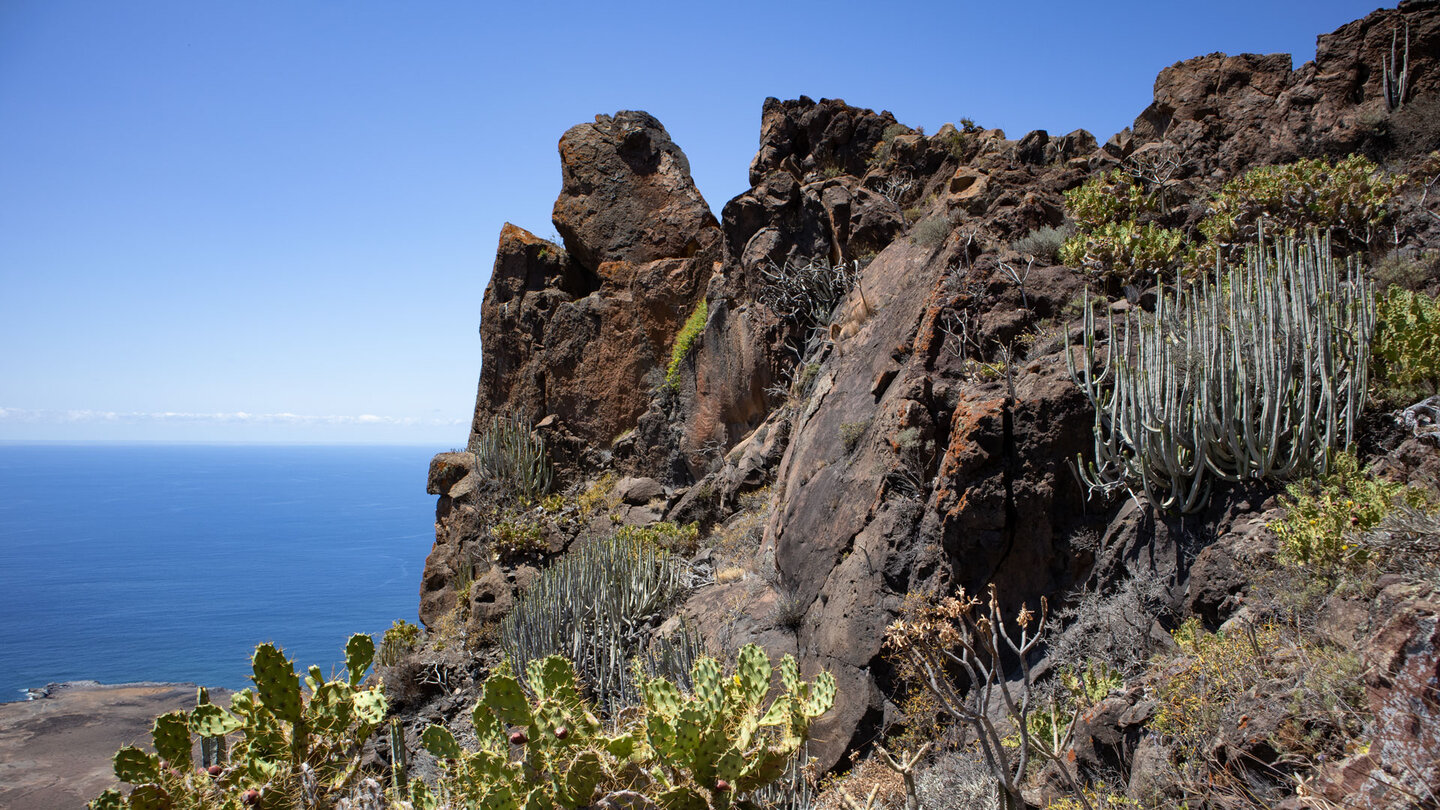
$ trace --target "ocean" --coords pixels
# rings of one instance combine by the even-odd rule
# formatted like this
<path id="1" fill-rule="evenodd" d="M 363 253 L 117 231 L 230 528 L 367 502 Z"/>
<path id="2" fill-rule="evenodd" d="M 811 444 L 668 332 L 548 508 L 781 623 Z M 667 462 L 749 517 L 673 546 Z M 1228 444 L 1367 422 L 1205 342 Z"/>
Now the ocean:
<path id="1" fill-rule="evenodd" d="M 431 447 L 94 444 L 24 444 L 0 445 L 0 701 L 24 699 L 24 689 L 66 680 L 190 682 L 232 688 L 248 687 L 249 657 L 257 643 L 273 641 L 302 669 L 317 664 L 328 674 L 341 666 L 343 644 L 353 632 L 381 634 L 396 618 L 416 622 L 421 572 L 433 539 L 434 498 L 424 492 Z"/>

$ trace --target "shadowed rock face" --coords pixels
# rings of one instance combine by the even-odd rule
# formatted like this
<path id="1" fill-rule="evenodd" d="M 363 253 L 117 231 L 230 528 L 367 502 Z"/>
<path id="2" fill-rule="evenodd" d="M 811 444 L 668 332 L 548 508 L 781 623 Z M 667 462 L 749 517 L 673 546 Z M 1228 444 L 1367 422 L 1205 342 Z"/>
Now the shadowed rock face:
<path id="1" fill-rule="evenodd" d="M 1065 356 L 1078 337 L 1072 304 L 1085 281 L 1077 272 L 1011 246 L 1033 230 L 1064 221 L 1063 193 L 1141 149 L 1170 149 L 1186 158 L 1172 201 L 1182 219 L 1230 176 L 1253 165 L 1363 148 L 1401 164 L 1440 145 L 1440 116 L 1424 112 L 1440 94 L 1440 5 L 1410 1 L 1321 36 L 1317 60 L 1292 71 L 1289 56 L 1212 54 L 1168 67 L 1156 81 L 1154 103 L 1103 148 L 1084 130 L 1057 137 L 1038 130 L 1012 141 L 999 129 L 895 134 L 893 116 L 826 100 L 765 101 L 750 188 L 726 204 L 718 224 L 693 186 L 684 156 L 652 116 L 627 111 L 570 129 L 560 143 L 564 186 L 554 212 L 565 250 L 507 225 L 482 312 L 484 355 L 475 421 L 516 409 L 580 446 L 570 457 L 595 460 L 611 449 L 617 472 L 654 478 L 676 490 L 667 519 L 724 521 L 744 491 L 769 484 L 770 509 L 759 557 L 775 581 L 701 588 L 683 608 L 707 637 L 734 647 L 755 639 L 773 655 L 798 652 L 807 678 L 827 668 L 840 682 L 836 708 L 819 722 L 811 751 L 827 769 L 895 716 L 883 634 L 908 593 L 997 586 L 1007 610 L 1092 580 L 1112 584 L 1138 572 L 1168 580 L 1176 605 L 1215 624 L 1225 619 L 1237 601 L 1236 565 L 1262 544 L 1261 496 L 1231 497 L 1200 518 L 1226 538 L 1194 556 L 1175 529 L 1114 504 L 1087 504 L 1068 464 L 1091 447 L 1092 414 L 1068 375 Z M 790 259 L 862 259 L 866 315 L 847 321 L 804 370 L 790 350 L 801 330 L 759 303 L 765 265 Z M 441 456 L 431 488 L 440 498 L 436 551 L 427 567 L 426 616 L 446 610 L 446 560 L 485 533 L 474 500 L 459 459 Z M 1377 66 L 1407 21 L 1411 39 L 1411 99 L 1403 110 L 1385 115 Z M 672 394 L 654 392 L 676 332 L 703 295 L 710 316 Z M 801 605 L 798 620 L 769 616 L 780 603 Z M 596 468 L 577 468 L 571 479 L 594 478 Z M 802 373 L 814 375 L 808 387 L 791 386 Z"/>

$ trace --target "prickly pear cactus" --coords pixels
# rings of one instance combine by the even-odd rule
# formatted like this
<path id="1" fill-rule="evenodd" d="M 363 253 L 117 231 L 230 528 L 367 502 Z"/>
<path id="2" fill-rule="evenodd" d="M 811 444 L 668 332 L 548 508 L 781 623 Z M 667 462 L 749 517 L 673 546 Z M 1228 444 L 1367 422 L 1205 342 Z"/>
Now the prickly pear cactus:
<path id="1" fill-rule="evenodd" d="M 412 794 L 417 807 L 446 801 L 459 806 L 491 808 L 550 808 L 606 804 L 607 791 L 637 793 L 662 810 L 723 810 L 737 804 L 740 798 L 782 776 L 808 735 L 809 722 L 829 709 L 835 698 L 834 677 L 822 673 L 812 684 L 800 680 L 796 663 L 788 656 L 780 665 L 785 689 L 766 709 L 763 702 L 771 687 L 773 668 L 760 647 L 749 645 L 741 651 L 734 674 L 727 676 L 717 661 L 703 657 L 692 669 L 693 690 L 687 694 L 663 677 L 645 683 L 643 713 L 627 713 L 620 727 L 608 733 L 580 692 L 573 665 L 558 655 L 530 662 L 525 668 L 525 685 L 503 670 L 492 673 L 471 716 L 480 747 L 473 752 L 462 747 L 448 729 L 432 725 L 421 735 L 425 748 L 444 763 L 447 771 L 436 797 L 418 785 Z"/>
<path id="2" fill-rule="evenodd" d="M 808 737 L 809 723 L 834 705 L 835 687 L 833 676 L 823 672 L 812 684 L 800 680 L 795 660 L 787 655 L 781 662 L 781 679 L 786 689 L 762 712 L 762 704 L 771 684 L 772 668 L 762 649 L 753 644 L 741 649 L 734 674 L 726 678 L 715 659 L 701 658 L 692 669 L 693 692 L 687 696 L 665 679 L 655 679 L 645 685 L 645 741 L 655 753 L 657 771 L 672 788 L 656 800 L 664 806 L 693 807 L 698 797 L 711 807 L 729 807 L 735 795 L 756 790 L 779 778 Z"/>
<path id="3" fill-rule="evenodd" d="M 293 807 L 301 800 L 329 807 L 358 779 L 360 748 L 383 720 L 388 707 L 380 688 L 362 689 L 360 685 L 375 655 L 371 638 L 356 634 L 345 647 L 347 676 L 328 681 L 316 666 L 307 670 L 304 689 L 292 663 L 273 644 L 260 645 L 252 658 L 255 688 L 234 693 L 228 710 L 211 702 L 202 688 L 191 712 L 174 712 L 158 717 L 152 730 L 155 755 L 130 747 L 123 748 L 115 755 L 114 768 L 119 780 L 135 785 L 128 795 L 116 790 L 107 791 L 90 804 L 104 810 L 166 808 L 255 806 L 264 809 Z M 192 735 L 199 735 L 206 755 L 203 768 L 193 767 Z M 220 762 L 229 748 L 229 762 Z"/>
<path id="4" fill-rule="evenodd" d="M 592 705 L 582 698 L 573 665 L 558 655 L 530 662 L 526 669 L 526 684 L 535 697 L 530 698 L 515 677 L 503 672 L 493 673 L 484 685 L 471 717 L 481 747 L 476 752 L 462 749 L 448 730 L 432 724 L 421 736 L 427 751 L 446 763 L 448 774 L 441 787 L 443 793 L 464 799 L 465 806 L 505 808 L 514 807 L 573 807 L 591 804 L 600 786 L 613 779 L 636 747 L 629 731 L 606 737 Z"/>

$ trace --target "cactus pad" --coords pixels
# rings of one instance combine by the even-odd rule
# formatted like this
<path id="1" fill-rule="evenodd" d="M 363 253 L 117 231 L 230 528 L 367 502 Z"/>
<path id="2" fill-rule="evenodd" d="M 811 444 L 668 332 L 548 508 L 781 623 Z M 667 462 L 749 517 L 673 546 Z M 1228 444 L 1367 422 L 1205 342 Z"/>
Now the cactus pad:
<path id="1" fill-rule="evenodd" d="M 532 689 L 540 696 L 558 701 L 571 702 L 579 699 L 574 667 L 567 659 L 558 655 L 552 655 L 542 659 L 531 661 L 527 667 L 527 680 Z"/>
<path id="2" fill-rule="evenodd" d="M 758 705 L 769 688 L 773 670 L 768 658 L 760 647 L 754 644 L 747 644 L 739 651 L 736 673 L 746 701 L 752 705 Z"/>
<path id="3" fill-rule="evenodd" d="M 108 789 L 87 805 L 87 810 L 121 810 L 124 806 L 123 798 L 119 791 L 112 789 Z"/>
<path id="4" fill-rule="evenodd" d="M 118 750 L 113 759 L 113 767 L 115 775 L 120 781 L 135 784 L 140 784 L 155 781 L 159 776 L 159 758 L 132 746 L 125 746 Z"/>
<path id="5" fill-rule="evenodd" d="M 683 699 L 679 689 L 672 683 L 662 678 L 655 678 L 645 685 L 645 702 L 648 713 L 653 714 L 658 714 L 668 717 L 675 717 L 679 712 Z"/>
<path id="6" fill-rule="evenodd" d="M 531 722 L 531 714 L 529 702 L 519 684 L 514 678 L 502 673 L 494 673 L 486 681 L 480 701 L 489 708 L 501 722 L 511 725 L 528 726 Z"/>
<path id="7" fill-rule="evenodd" d="M 300 723 L 303 709 L 298 678 L 294 670 L 293 662 L 285 658 L 282 652 L 269 643 L 258 646 L 253 657 L 253 678 L 262 704 L 274 715 L 294 725 Z"/>
<path id="8" fill-rule="evenodd" d="M 701 657 L 692 668 L 692 676 L 695 697 L 706 705 L 709 712 L 718 714 L 724 702 L 724 687 L 722 674 L 718 662 L 709 657 Z"/>
<path id="9" fill-rule="evenodd" d="M 355 692 L 353 699 L 354 708 L 359 719 L 362 723 L 377 724 L 383 720 L 388 709 L 388 703 L 382 690 L 377 688 Z"/>
<path id="10" fill-rule="evenodd" d="M 441 726 L 431 724 L 422 732 L 421 741 L 426 750 L 438 758 L 450 760 L 459 759 L 462 753 L 460 747 L 449 730 Z"/>
<path id="11" fill-rule="evenodd" d="M 353 687 L 359 686 L 374 659 L 375 653 L 375 645 L 372 637 L 366 634 L 357 634 L 351 636 L 345 647 L 345 657 L 349 683 Z"/>
<path id="12" fill-rule="evenodd" d="M 192 765 L 192 744 L 187 722 L 187 714 L 182 711 L 173 711 L 157 717 L 152 727 L 152 737 L 155 749 L 159 757 L 173 766 L 179 767 L 183 765 L 187 771 Z"/>

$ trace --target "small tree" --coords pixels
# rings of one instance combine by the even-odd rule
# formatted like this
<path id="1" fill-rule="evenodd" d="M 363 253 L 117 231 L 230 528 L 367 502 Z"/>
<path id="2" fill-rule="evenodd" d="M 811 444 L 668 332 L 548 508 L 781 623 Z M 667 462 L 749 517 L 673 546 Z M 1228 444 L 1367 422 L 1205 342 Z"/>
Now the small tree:
<path id="1" fill-rule="evenodd" d="M 1029 658 L 1043 633 L 1049 608 L 1043 597 L 1038 615 L 1024 605 L 1013 618 L 1014 631 L 1007 626 L 993 584 L 985 602 L 961 590 L 956 596 L 911 605 L 904 617 L 888 626 L 886 644 L 898 660 L 902 676 L 921 685 L 935 697 L 943 712 L 970 729 L 979 743 L 987 767 L 997 782 L 997 808 L 1011 810 L 1026 807 L 1020 790 L 1032 753 L 1055 763 L 1084 806 L 1090 808 L 1063 756 L 1073 732 L 1073 722 L 1063 737 L 1045 741 L 1031 734 L 1030 720 L 1034 694 Z M 1007 736 L 992 718 L 997 709 L 1002 709 L 1021 739 L 1018 751 L 1005 746 Z M 1018 660 L 1021 676 L 1018 682 L 1008 681 L 1003 662 L 1012 655 Z M 963 683 L 951 676 L 957 672 L 964 675 Z"/>

